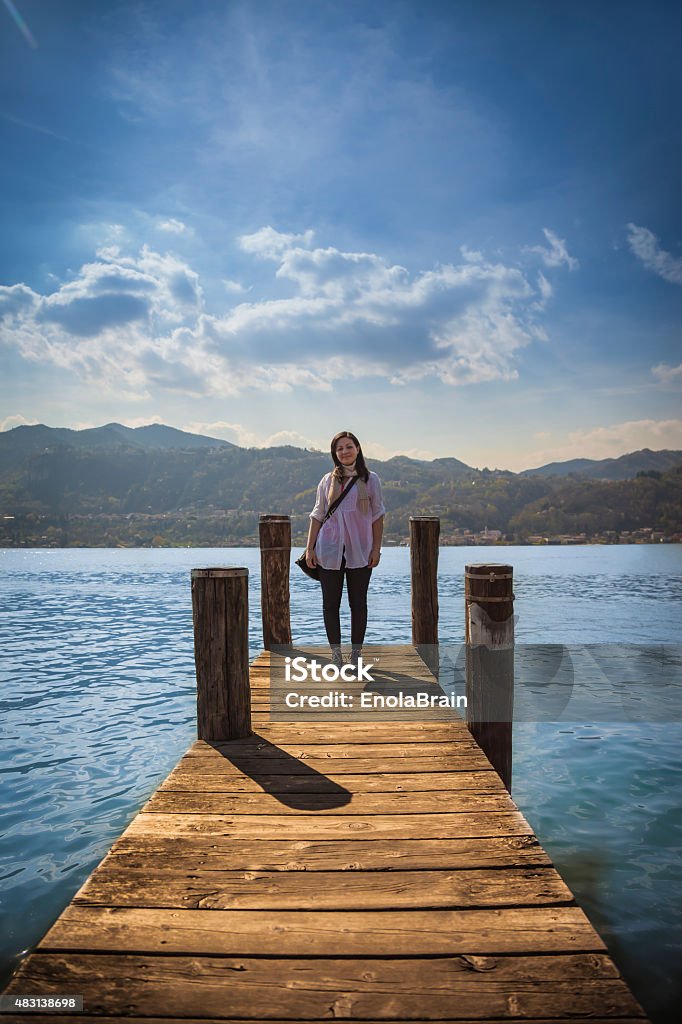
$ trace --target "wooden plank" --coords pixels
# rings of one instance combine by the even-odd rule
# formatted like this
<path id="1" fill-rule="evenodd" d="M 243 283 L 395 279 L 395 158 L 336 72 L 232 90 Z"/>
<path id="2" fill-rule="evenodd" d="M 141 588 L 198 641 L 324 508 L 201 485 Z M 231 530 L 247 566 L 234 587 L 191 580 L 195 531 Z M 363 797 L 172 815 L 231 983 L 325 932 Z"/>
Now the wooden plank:
<path id="1" fill-rule="evenodd" d="M 282 691 L 286 689 L 304 691 L 312 687 L 324 687 L 356 693 L 394 693 L 399 691 L 441 693 L 445 692 L 436 679 L 427 672 L 414 673 L 403 663 L 388 663 L 379 667 L 368 665 L 372 679 L 359 682 L 355 680 L 326 680 L 322 677 L 318 679 L 292 680 L 285 680 L 283 668 L 279 666 L 259 675 L 252 673 L 250 677 L 254 686 Z"/>
<path id="2" fill-rule="evenodd" d="M 129 826 L 125 834 L 220 835 L 241 839 L 342 839 L 371 840 L 379 838 L 404 839 L 450 839 L 463 836 L 514 835 L 532 834 L 531 828 L 519 812 L 505 812 L 380 815 L 366 817 L 335 815 L 324 816 L 300 814 L 290 817 L 283 815 L 197 815 L 152 813 L 140 812 Z"/>
<path id="3" fill-rule="evenodd" d="M 128 831 L 118 839 L 105 858 L 133 870 L 149 870 L 156 865 L 172 863 L 178 871 L 192 872 L 205 867 L 212 870 L 242 869 L 249 871 L 298 871 L 313 872 L 329 870 L 352 872 L 357 870 L 391 872 L 395 870 L 475 868 L 513 866 L 551 866 L 551 860 L 532 834 L 505 836 L 470 837 L 442 840 L 414 839 L 405 841 L 385 840 L 298 841 L 292 840 L 238 840 L 215 833 L 197 836 L 196 832 L 183 836 L 157 831 L 153 833 L 134 834 Z"/>
<path id="4" fill-rule="evenodd" d="M 269 695 L 280 698 L 290 692 L 323 694 L 330 693 L 346 693 L 352 695 L 358 703 L 361 694 L 385 695 L 398 693 L 411 694 L 425 693 L 437 696 L 444 696 L 453 691 L 446 691 L 433 680 L 427 679 L 413 679 L 408 676 L 392 674 L 390 678 L 378 679 L 373 683 L 346 681 L 306 680 L 302 682 L 286 682 L 279 678 L 271 679 L 250 677 L 250 690 L 252 694 Z M 459 696 L 463 697 L 464 693 L 460 691 Z"/>
<path id="5" fill-rule="evenodd" d="M 414 756 L 419 756 L 419 752 L 412 749 L 413 745 L 427 745 L 429 754 L 439 753 L 434 744 L 446 744 L 450 753 L 455 746 L 462 752 L 480 749 L 468 733 L 450 729 L 451 723 L 405 723 L 395 722 L 373 723 L 369 722 L 345 723 L 342 727 L 337 723 L 321 723 L 315 722 L 262 723 L 250 737 L 238 741 L 209 743 L 197 740 L 182 756 L 187 757 L 219 753 L 223 755 L 234 754 L 251 754 L 272 748 L 289 753 L 293 750 L 304 750 L 308 748 L 327 748 L 347 745 L 365 747 L 364 754 L 358 751 L 358 756 L 367 756 L 368 750 L 383 745 L 410 747 L 410 753 Z M 423 725 L 447 727 L 423 729 Z"/>
<path id="6" fill-rule="evenodd" d="M 364 693 L 423 692 L 441 694 L 446 692 L 433 677 L 426 675 L 416 676 L 410 675 L 409 670 L 403 671 L 404 666 L 386 667 L 378 670 L 370 665 L 372 681 L 340 680 L 312 679 L 285 681 L 281 669 L 259 674 L 250 673 L 250 687 L 252 692 L 256 690 L 277 692 L 295 691 L 304 692 L 344 692 L 356 694 Z"/>
<path id="7" fill-rule="evenodd" d="M 305 775 L 312 776 L 317 774 L 323 777 L 344 774 L 371 774 L 459 771 L 492 771 L 490 764 L 478 750 L 464 754 L 448 757 L 429 757 L 411 758 L 407 762 L 398 757 L 377 759 L 370 756 L 353 758 L 311 757 L 301 760 L 286 756 L 279 758 L 260 758 L 258 754 L 229 759 L 219 752 L 199 757 L 184 757 L 179 765 L 184 769 L 196 771 L 198 779 L 206 772 L 256 777 L 264 774 Z"/>
<path id="8" fill-rule="evenodd" d="M 416 723 L 408 722 L 377 723 L 371 722 L 354 722 L 352 730 L 352 743 L 394 742 L 461 741 L 473 747 L 472 738 L 463 723 L 455 721 L 444 722 L 421 721 Z M 325 724 L 323 736 L 313 722 L 270 723 L 264 722 L 254 728 L 254 734 L 271 743 L 286 742 L 292 743 L 309 742 L 343 742 L 349 737 L 348 726 L 331 723 Z"/>
<path id="9" fill-rule="evenodd" d="M 401 773 L 383 773 L 359 775 L 334 775 L 314 773 L 299 775 L 246 774 L 237 770 L 230 773 L 204 772 L 199 776 L 196 768 L 192 770 L 180 765 L 173 770 L 157 791 L 196 792 L 198 785 L 206 792 L 243 793 L 251 792 L 286 793 L 313 793 L 328 792 L 331 786 L 341 787 L 353 793 L 381 793 L 477 790 L 505 792 L 498 775 L 493 770 L 481 771 Z"/>
<path id="10" fill-rule="evenodd" d="M 425 664 L 415 647 L 410 643 L 398 644 L 364 643 L 363 648 L 363 656 L 374 657 L 381 655 L 394 660 L 404 660 L 426 668 Z M 327 662 L 330 658 L 330 648 L 325 644 L 302 644 L 296 643 L 291 645 L 291 649 L 285 653 L 293 657 L 301 655 L 310 658 L 316 657 Z M 263 649 L 251 662 L 251 667 L 267 666 L 282 658 L 282 653 L 278 651 L 272 651 Z M 342 651 L 348 654 L 350 650 L 350 644 L 342 644 Z"/>
<path id="11" fill-rule="evenodd" d="M 336 696 L 337 710 L 347 715 L 361 711 L 367 724 L 381 723 L 381 712 L 391 712 L 406 727 L 422 724 L 446 726 L 460 724 L 465 707 L 456 708 L 447 703 L 429 705 L 425 707 L 410 706 L 411 702 L 401 703 L 384 699 L 401 691 L 407 696 L 417 697 L 419 693 L 442 697 L 431 689 L 423 687 L 410 690 L 406 685 L 381 695 L 375 694 L 369 697 L 361 697 L 362 691 L 337 691 L 351 696 L 345 700 Z M 334 690 L 309 688 L 288 691 L 278 688 L 269 689 L 257 688 L 251 691 L 252 695 L 262 705 L 272 704 L 281 716 L 285 711 L 294 721 L 297 717 L 305 724 L 312 724 L 334 702 L 330 701 L 319 704 L 315 701 L 311 704 L 303 698 L 310 696 L 326 696 Z M 418 713 L 415 721 L 411 722 L 404 713 L 409 711 Z M 449 713 L 447 719 L 443 720 L 436 715 L 437 710 Z M 291 693 L 299 694 L 295 699 Z M 289 705 L 285 702 L 289 694 Z"/>
<path id="12" fill-rule="evenodd" d="M 295 871 L 266 872 L 225 870 L 199 867 L 181 870 L 174 861 L 167 866 L 153 863 L 139 871 L 110 860 L 98 868 L 73 898 L 73 905 L 86 905 L 204 909 L 278 909 L 358 910 L 430 907 L 452 908 L 551 905 L 573 901 L 573 895 L 554 868 L 510 868 L 493 871 L 482 869 L 451 871 L 395 871 L 391 872 L 359 871 L 322 871 L 317 873 L 313 885 L 307 872 Z"/>
<path id="13" fill-rule="evenodd" d="M 97 1021 L 106 1024 L 121 1024 L 122 1019 L 120 1015 L 99 1014 L 91 1015 L 70 1014 L 66 1016 L 52 1013 L 48 1015 L 27 1015 L 22 1013 L 22 1019 L 26 1019 L 32 1024 L 92 1024 Z M 142 1017 L 125 1015 L 124 1024 L 169 1024 L 181 1018 L 185 1024 L 254 1024 L 254 1019 L 237 1018 L 218 1016 L 209 1018 L 192 1014 L 190 1018 L 148 1016 Z M 631 1024 L 644 1020 L 643 1016 L 635 1017 L 613 1017 L 593 1016 L 588 1010 L 586 1015 L 570 1016 L 570 1024 Z M 533 1024 L 566 1024 L 567 1018 L 533 1018 Z M 439 1018 L 439 1024 L 474 1024 L 473 1019 L 450 1018 Z M 509 1017 L 486 1018 L 486 1024 L 509 1024 Z M 404 1021 L 394 1021 L 369 1021 L 363 1020 L 363 1024 L 404 1024 Z M 285 1020 L 268 1018 L 268 1024 L 293 1024 L 291 1019 Z M 423 1018 L 417 1020 L 411 1019 L 409 1024 L 426 1024 Z M 320 1018 L 319 1024 L 324 1024 Z M 327 1023 L 329 1018 L 324 1018 Z"/>
<path id="14" fill-rule="evenodd" d="M 326 792 L 312 793 L 244 793 L 234 794 L 205 791 L 203 782 L 201 792 L 167 790 L 156 792 L 142 808 L 143 813 L 188 814 L 277 815 L 296 815 L 314 812 L 321 816 L 340 814 L 364 816 L 375 815 L 450 813 L 500 811 L 515 811 L 515 805 L 508 793 L 500 791 L 460 791 L 393 793 L 353 793 L 343 787 L 330 785 Z"/>
<path id="15" fill-rule="evenodd" d="M 493 909 L 370 911 L 205 910 L 68 906 L 36 948 L 45 952 L 67 950 L 207 955 L 281 955 L 284 950 L 288 956 L 422 956 L 466 954 L 489 955 L 512 953 L 561 953 L 605 950 L 605 946 L 580 908 L 572 906 Z"/>
<path id="16" fill-rule="evenodd" d="M 490 792 L 505 793 L 499 777 L 492 769 L 424 772 L 391 772 L 387 771 L 355 774 L 348 772 L 337 775 L 326 772 L 322 774 L 315 771 L 287 776 L 260 772 L 249 775 L 236 769 L 232 771 L 202 773 L 205 791 L 232 793 L 243 792 L 302 792 L 316 793 L 329 792 L 336 786 L 354 794 L 426 793 L 435 792 Z M 179 792 L 197 789 L 197 773 L 180 766 L 159 787 L 159 791 L 172 790 Z"/>
<path id="17" fill-rule="evenodd" d="M 393 654 L 409 655 L 421 661 L 415 647 L 410 643 L 377 644 L 365 643 L 363 647 L 363 653 L 379 653 L 383 651 L 387 651 Z M 322 644 L 306 644 L 294 643 L 292 647 L 292 656 L 302 654 L 307 656 L 322 652 L 329 657 L 329 647 Z M 282 656 L 277 652 L 264 649 L 253 659 L 252 664 L 269 664 L 272 659 Z M 348 651 L 350 645 L 344 644 L 341 649 Z"/>
<path id="18" fill-rule="evenodd" d="M 324 732 L 328 726 L 348 724 L 352 725 L 365 723 L 384 726 L 423 723 L 427 714 L 431 723 L 447 724 L 456 718 L 457 713 L 451 709 L 444 708 L 429 710 L 386 708 L 381 709 L 363 708 L 341 709 L 291 709 L 282 704 L 267 702 L 256 702 L 252 708 L 252 726 L 257 729 L 264 724 L 287 724 L 298 725 L 313 724 Z"/>
<path id="19" fill-rule="evenodd" d="M 346 723 L 388 726 L 392 724 L 401 725 L 439 724 L 446 725 L 456 722 L 459 718 L 457 710 L 448 706 L 437 706 L 424 708 L 386 704 L 378 700 L 367 702 L 354 701 L 347 706 L 331 706 L 311 704 L 299 697 L 296 705 L 287 704 L 285 697 L 278 695 L 255 695 L 251 702 L 254 717 L 252 727 L 257 729 L 261 723 L 283 724 L 322 725 L 342 725 Z"/>
<path id="20" fill-rule="evenodd" d="M 459 755 L 472 755 L 480 749 L 470 740 L 406 743 L 395 737 L 392 742 L 356 743 L 351 740 L 352 731 L 347 729 L 349 739 L 343 743 L 331 743 L 326 740 L 324 731 L 320 730 L 316 738 L 303 743 L 292 743 L 282 742 L 276 745 L 258 737 L 210 745 L 198 741 L 184 756 L 182 760 L 216 758 L 217 754 L 229 759 L 236 759 L 241 757 L 278 758 L 285 756 L 300 760 L 323 756 L 330 759 L 367 758 L 378 760 L 400 757 L 406 765 L 413 759 L 427 757 L 443 759 Z"/>
<path id="21" fill-rule="evenodd" d="M 607 958 L 596 955 L 551 957 L 498 957 L 487 960 L 468 957 L 374 960 L 357 959 L 315 960 L 219 958 L 53 954 L 29 956 L 12 985 L 14 991 L 40 993 L 81 991 L 90 1012 L 150 1016 L 167 1009 L 176 1018 L 223 1018 L 229 1000 L 229 1014 L 245 1020 L 326 1020 L 332 1017 L 365 1020 L 416 1020 L 546 1018 L 549 1012 L 556 1018 L 641 1017 L 643 1012 Z"/>
<path id="22" fill-rule="evenodd" d="M 363 665 L 366 671 L 359 682 L 355 677 L 355 673 L 346 672 L 350 678 L 333 678 L 325 679 L 325 668 L 331 662 L 319 657 L 309 659 L 318 663 L 314 674 L 319 678 L 313 678 L 312 671 L 303 679 L 293 677 L 301 674 L 296 672 L 290 673 L 292 678 L 286 679 L 284 661 L 265 667 L 250 670 L 250 680 L 262 686 L 271 685 L 275 688 L 294 687 L 324 686 L 362 690 L 371 690 L 378 686 L 403 685 L 418 687 L 440 688 L 438 680 L 424 667 L 401 658 L 395 659 L 385 655 L 378 660 L 374 660 L 373 656 L 368 657 L 363 653 Z M 367 671 L 371 678 L 367 680 Z"/>
<path id="23" fill-rule="evenodd" d="M 252 703 L 252 728 L 259 729 L 262 724 L 303 725 L 313 725 L 324 730 L 328 727 L 342 725 L 368 724 L 385 727 L 392 725 L 418 725 L 424 723 L 427 716 L 430 724 L 449 724 L 457 718 L 457 711 L 447 707 L 422 710 L 417 708 L 365 707 L 356 705 L 348 708 L 306 707 L 289 707 L 282 701 L 266 699 L 254 699 Z"/>
<path id="24" fill-rule="evenodd" d="M 385 671 L 395 672 L 399 668 L 403 668 L 411 678 L 424 678 L 435 680 L 434 675 L 414 647 L 374 644 L 376 645 L 363 645 L 362 655 L 364 663 L 378 672 Z M 297 646 L 292 650 L 286 652 L 286 656 L 294 658 L 302 656 L 309 661 L 317 661 L 319 665 L 329 664 L 331 659 L 330 647 L 319 645 L 306 648 Z M 254 660 L 249 669 L 254 672 L 272 671 L 284 674 L 284 658 L 280 652 L 273 652 L 269 661 Z M 342 645 L 342 652 L 347 657 L 351 650 L 350 645 Z"/>
<path id="25" fill-rule="evenodd" d="M 341 728 L 348 723 L 355 725 L 364 724 L 389 730 L 391 726 L 402 727 L 418 727 L 422 724 L 448 726 L 459 721 L 458 711 L 448 706 L 421 709 L 417 707 L 384 705 L 379 702 L 369 704 L 358 701 L 348 706 L 302 703 L 292 706 L 277 696 L 254 695 L 251 701 L 252 716 L 252 728 L 258 731 L 262 725 L 279 725 L 308 726 L 330 728 L 335 726 Z M 306 693 L 305 697 L 314 696 Z"/>

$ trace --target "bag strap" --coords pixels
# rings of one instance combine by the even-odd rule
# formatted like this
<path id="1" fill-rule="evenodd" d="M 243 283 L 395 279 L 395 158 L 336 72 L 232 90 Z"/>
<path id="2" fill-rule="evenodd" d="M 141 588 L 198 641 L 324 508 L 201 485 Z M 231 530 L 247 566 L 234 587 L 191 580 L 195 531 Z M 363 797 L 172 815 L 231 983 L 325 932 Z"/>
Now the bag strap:
<path id="1" fill-rule="evenodd" d="M 339 496 L 329 508 L 323 520 L 321 526 L 335 512 L 337 507 L 343 500 L 358 480 L 358 475 L 352 477 L 349 485 L 345 488 L 344 488 Z"/>

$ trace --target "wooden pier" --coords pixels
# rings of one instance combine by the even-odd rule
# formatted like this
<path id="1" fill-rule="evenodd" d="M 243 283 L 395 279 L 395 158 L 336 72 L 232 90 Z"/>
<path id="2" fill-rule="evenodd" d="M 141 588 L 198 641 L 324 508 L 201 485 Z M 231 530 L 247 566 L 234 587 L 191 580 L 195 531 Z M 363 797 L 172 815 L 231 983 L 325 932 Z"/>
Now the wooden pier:
<path id="1" fill-rule="evenodd" d="M 600 939 L 511 798 L 511 727 L 513 704 L 513 599 L 511 566 L 471 565 L 466 573 L 467 720 L 452 711 L 336 715 L 323 710 L 281 722 L 281 691 L 271 685 L 279 645 L 291 645 L 289 610 L 290 523 L 287 516 L 264 516 L 261 523 L 263 636 L 266 650 L 248 665 L 248 572 L 240 567 L 193 571 L 198 739 L 151 797 L 34 950 L 20 963 L 4 994 L 84 997 L 83 1012 L 6 1014 L 11 1020 L 58 1024 L 124 1020 L 132 1024 L 349 1021 L 382 1022 L 564 1021 L 619 1024 L 647 1020 Z M 363 648 L 380 690 L 437 691 L 438 599 L 437 595 L 438 519 L 417 516 L 411 523 L 412 644 Z M 306 692 L 329 692 L 335 685 L 358 694 L 367 683 L 305 684 Z M 496 654 L 492 670 L 484 652 Z"/>
<path id="2" fill-rule="evenodd" d="M 12 979 L 6 993 L 84 994 L 84 1013 L 17 1014 L 17 1019 L 66 1024 L 123 1018 L 134 1024 L 170 1022 L 359 1020 L 366 1021 L 618 1021 L 646 1019 L 596 933 L 464 723 L 456 717 L 449 721 L 270 722 L 268 651 L 250 665 L 252 737 L 225 742 L 197 741 L 149 800 Z M 430 680 L 428 670 L 412 645 L 380 650 L 417 687 Z"/>

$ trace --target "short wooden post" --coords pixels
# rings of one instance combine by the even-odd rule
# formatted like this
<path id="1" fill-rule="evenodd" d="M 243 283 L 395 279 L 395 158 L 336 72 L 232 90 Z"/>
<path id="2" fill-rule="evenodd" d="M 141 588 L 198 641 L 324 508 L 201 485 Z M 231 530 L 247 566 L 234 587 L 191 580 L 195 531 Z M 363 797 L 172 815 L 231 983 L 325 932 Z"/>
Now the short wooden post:
<path id="1" fill-rule="evenodd" d="M 465 621 L 467 726 L 510 792 L 512 777 L 512 740 L 514 668 L 513 567 L 505 564 L 470 564 L 465 567 Z"/>
<path id="2" fill-rule="evenodd" d="M 438 676 L 438 602 L 437 573 L 439 546 L 440 519 L 435 516 L 410 516 L 410 552 L 412 608 L 412 642 L 434 675 Z"/>
<path id="3" fill-rule="evenodd" d="M 248 639 L 248 569 L 239 567 L 192 569 L 192 597 L 197 685 L 197 706 L 198 738 L 210 741 L 230 740 L 250 736 L 251 726 Z"/>
<path id="4" fill-rule="evenodd" d="M 290 601 L 289 576 L 291 545 L 291 524 L 290 517 L 285 515 L 261 514 L 259 518 L 259 531 L 261 555 L 261 604 L 264 648 L 269 651 L 274 646 L 291 646 Z"/>

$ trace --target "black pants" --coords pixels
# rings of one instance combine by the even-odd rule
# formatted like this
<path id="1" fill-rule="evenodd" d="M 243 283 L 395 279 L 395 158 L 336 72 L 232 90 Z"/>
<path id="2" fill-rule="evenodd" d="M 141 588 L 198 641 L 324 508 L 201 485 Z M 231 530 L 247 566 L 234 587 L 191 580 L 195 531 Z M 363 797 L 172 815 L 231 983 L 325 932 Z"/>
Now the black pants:
<path id="1" fill-rule="evenodd" d="M 339 645 L 341 641 L 340 618 L 340 607 L 343 588 L 344 573 L 346 578 L 348 600 L 351 614 L 351 645 L 359 647 L 363 644 L 367 622 L 367 592 L 372 571 L 371 567 L 349 568 L 345 566 L 345 552 L 339 570 L 319 569 L 323 603 L 323 617 L 328 640 L 331 645 Z"/>

